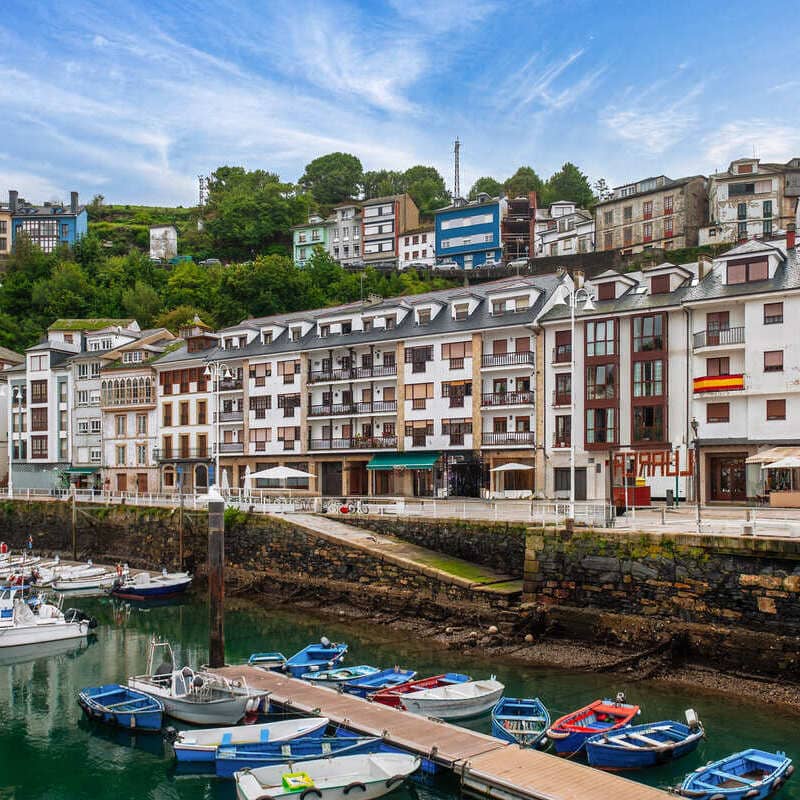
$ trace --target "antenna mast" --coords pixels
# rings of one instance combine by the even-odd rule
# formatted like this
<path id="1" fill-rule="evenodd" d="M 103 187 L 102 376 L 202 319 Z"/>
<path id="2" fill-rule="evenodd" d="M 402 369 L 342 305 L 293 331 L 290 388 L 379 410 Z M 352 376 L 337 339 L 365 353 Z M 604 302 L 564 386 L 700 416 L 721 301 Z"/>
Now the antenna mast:
<path id="1" fill-rule="evenodd" d="M 454 145 L 454 195 L 453 197 L 454 201 L 460 198 L 460 142 L 457 136 Z"/>
<path id="2" fill-rule="evenodd" d="M 199 198 L 199 206 L 203 207 L 206 203 L 207 197 L 207 178 L 202 174 L 198 176 Z"/>

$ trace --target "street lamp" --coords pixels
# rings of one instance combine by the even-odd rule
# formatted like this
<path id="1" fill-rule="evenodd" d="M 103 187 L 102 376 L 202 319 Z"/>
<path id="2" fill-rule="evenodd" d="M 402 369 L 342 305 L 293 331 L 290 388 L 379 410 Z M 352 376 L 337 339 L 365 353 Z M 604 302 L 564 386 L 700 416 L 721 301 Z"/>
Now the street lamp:
<path id="1" fill-rule="evenodd" d="M 220 424 L 221 420 L 220 397 L 221 380 L 232 380 L 233 374 L 228 365 L 221 362 L 212 362 L 207 365 L 203 373 L 205 377 L 211 379 L 214 388 L 215 406 L 215 484 L 219 486 L 220 476 Z"/>
<path id="2" fill-rule="evenodd" d="M 14 451 L 13 447 L 14 423 L 14 402 L 18 402 L 18 418 L 20 430 L 20 435 L 22 430 L 22 406 L 23 392 L 19 386 L 15 386 L 10 396 L 11 404 L 11 423 L 9 426 L 8 443 L 9 459 L 9 466 L 8 489 L 9 498 L 13 498 L 13 461 Z"/>
<path id="3" fill-rule="evenodd" d="M 579 303 L 583 302 L 583 311 L 590 312 L 595 310 L 592 296 L 586 288 L 580 287 L 570 289 L 566 285 L 562 285 L 561 289 L 553 305 L 568 305 L 570 309 L 571 328 L 570 351 L 571 355 L 570 372 L 570 482 L 569 509 L 570 518 L 574 521 L 575 515 L 575 364 L 575 320 L 576 308 Z"/>
<path id="4" fill-rule="evenodd" d="M 697 532 L 701 533 L 701 513 L 700 492 L 701 488 L 700 479 L 700 466 L 699 447 L 700 443 L 698 433 L 699 425 L 697 419 L 693 417 L 690 424 L 693 433 L 694 461 L 694 481 L 696 505 L 696 518 Z"/>

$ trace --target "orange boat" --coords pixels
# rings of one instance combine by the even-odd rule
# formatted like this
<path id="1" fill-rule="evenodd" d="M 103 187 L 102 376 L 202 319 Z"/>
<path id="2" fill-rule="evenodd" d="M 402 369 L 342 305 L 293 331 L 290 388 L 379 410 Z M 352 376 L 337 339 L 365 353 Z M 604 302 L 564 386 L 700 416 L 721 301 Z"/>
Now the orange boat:
<path id="1" fill-rule="evenodd" d="M 640 706 L 625 704 L 625 696 L 620 693 L 615 701 L 607 699 L 597 701 L 561 717 L 547 730 L 547 736 L 550 740 L 556 753 L 560 755 L 572 755 L 583 749 L 588 738 L 595 734 L 607 732 L 625 727 L 640 713 Z"/>

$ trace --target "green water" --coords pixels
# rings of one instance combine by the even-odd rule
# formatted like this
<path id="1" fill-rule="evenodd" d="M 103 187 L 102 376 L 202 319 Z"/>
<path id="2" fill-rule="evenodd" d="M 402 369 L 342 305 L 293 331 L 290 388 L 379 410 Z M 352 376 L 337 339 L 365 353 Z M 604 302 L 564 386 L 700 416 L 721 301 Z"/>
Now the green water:
<path id="1" fill-rule="evenodd" d="M 189 604 L 143 609 L 121 606 L 107 600 L 83 600 L 75 603 L 96 616 L 101 623 L 88 647 L 61 647 L 38 657 L 0 654 L 0 800 L 47 800 L 147 798 L 151 800 L 186 798 L 234 800 L 233 784 L 210 776 L 181 774 L 175 769 L 171 753 L 158 736 L 128 733 L 92 725 L 83 719 L 75 698 L 83 686 L 120 681 L 143 670 L 148 638 L 155 633 L 172 640 L 179 661 L 197 665 L 207 659 L 207 611 L 203 605 Z M 226 615 L 227 658 L 232 664 L 257 650 L 280 650 L 289 655 L 321 635 L 350 644 L 349 664 L 414 667 L 422 676 L 449 670 L 485 677 L 494 672 L 510 694 L 542 697 L 555 715 L 620 690 L 643 708 L 642 721 L 682 719 L 685 707 L 697 709 L 709 735 L 697 752 L 674 764 L 631 776 L 660 787 L 675 782 L 698 765 L 747 746 L 784 750 L 795 759 L 800 758 L 800 715 L 759 706 L 745 697 L 698 693 L 690 688 L 675 691 L 653 683 L 626 683 L 614 676 L 542 671 L 441 650 L 426 642 L 381 626 L 322 621 L 305 612 L 268 611 L 244 604 Z M 438 779 L 398 790 L 393 800 L 448 800 L 456 793 L 451 779 Z M 782 790 L 779 798 L 800 800 L 800 779 L 796 778 Z M 469 723 L 470 727 L 489 732 L 489 717 Z"/>

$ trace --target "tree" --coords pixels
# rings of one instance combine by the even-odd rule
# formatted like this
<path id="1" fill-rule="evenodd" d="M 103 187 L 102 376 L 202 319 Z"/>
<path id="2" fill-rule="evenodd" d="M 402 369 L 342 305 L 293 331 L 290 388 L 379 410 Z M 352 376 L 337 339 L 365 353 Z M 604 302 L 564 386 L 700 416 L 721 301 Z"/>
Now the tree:
<path id="1" fill-rule="evenodd" d="M 213 327 L 214 321 L 205 311 L 189 305 L 182 305 L 163 313 L 155 319 L 154 323 L 155 327 L 165 328 L 175 334 L 177 334 L 181 328 L 190 323 L 197 316 L 201 318 L 205 324 Z"/>
<path id="2" fill-rule="evenodd" d="M 149 327 L 153 320 L 160 311 L 163 305 L 161 298 L 153 287 L 142 281 L 136 281 L 133 287 L 123 291 L 121 299 L 122 307 L 128 316 L 136 318 L 142 327 Z"/>
<path id="3" fill-rule="evenodd" d="M 520 197 L 527 197 L 530 192 L 535 192 L 539 195 L 541 195 L 544 184 L 536 172 L 529 166 L 521 166 L 517 170 L 505 183 L 504 187 L 507 195 L 511 198 Z"/>
<path id="4" fill-rule="evenodd" d="M 447 190 L 443 177 L 433 166 L 415 165 L 406 170 L 403 174 L 403 179 L 405 186 L 405 190 L 412 198 L 422 214 L 429 215 L 436 209 L 447 205 L 450 201 L 450 195 Z"/>
<path id="5" fill-rule="evenodd" d="M 94 293 L 93 289 L 80 265 L 73 262 L 62 262 L 55 267 L 50 278 L 38 281 L 33 285 L 32 302 L 34 307 L 50 318 L 69 317 L 84 317 L 90 310 Z"/>
<path id="6" fill-rule="evenodd" d="M 363 179 L 363 171 L 361 162 L 357 157 L 350 154 L 335 152 L 316 158 L 307 165 L 304 173 L 298 183 L 304 191 L 310 193 L 320 205 L 333 205 L 356 196 Z"/>
<path id="7" fill-rule="evenodd" d="M 391 170 L 366 171 L 362 178 L 362 187 L 364 199 L 370 199 L 383 196 L 401 193 L 405 190 L 405 184 L 404 175 L 399 172 Z"/>
<path id="8" fill-rule="evenodd" d="M 473 200 L 481 193 L 485 193 L 492 197 L 498 196 L 503 190 L 503 184 L 492 177 L 486 176 L 477 179 L 470 189 L 468 196 L 469 200 Z"/>
<path id="9" fill-rule="evenodd" d="M 613 196 L 613 190 L 608 185 L 604 178 L 600 178 L 595 182 L 593 186 L 595 198 L 595 202 L 602 202 L 611 199 Z"/>
<path id="10" fill-rule="evenodd" d="M 588 178 L 572 162 L 566 162 L 559 171 L 550 177 L 547 183 L 545 192 L 548 204 L 561 200 L 573 201 L 581 208 L 587 209 L 593 207 L 595 200 Z"/>

